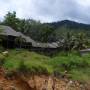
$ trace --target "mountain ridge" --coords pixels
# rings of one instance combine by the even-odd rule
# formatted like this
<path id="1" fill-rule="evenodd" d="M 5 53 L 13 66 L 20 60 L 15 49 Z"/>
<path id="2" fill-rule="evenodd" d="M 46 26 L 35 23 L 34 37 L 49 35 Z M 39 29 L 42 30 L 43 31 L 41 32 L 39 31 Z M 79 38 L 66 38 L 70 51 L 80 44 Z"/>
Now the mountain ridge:
<path id="1" fill-rule="evenodd" d="M 51 26 L 55 29 L 56 29 L 63 26 L 68 27 L 66 28 L 77 29 L 78 28 L 85 29 L 89 30 L 90 28 L 90 24 L 79 23 L 79 22 L 68 20 L 61 20 L 63 21 L 59 21 L 50 23 L 45 23 Z"/>

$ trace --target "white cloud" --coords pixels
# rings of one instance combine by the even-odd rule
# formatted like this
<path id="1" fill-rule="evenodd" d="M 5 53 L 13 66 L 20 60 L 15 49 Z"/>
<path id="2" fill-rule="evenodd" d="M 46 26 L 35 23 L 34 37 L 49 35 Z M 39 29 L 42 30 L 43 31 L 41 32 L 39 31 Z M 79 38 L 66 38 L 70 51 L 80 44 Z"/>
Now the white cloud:
<path id="1" fill-rule="evenodd" d="M 22 18 L 32 18 L 37 20 L 41 20 L 43 22 L 48 22 L 60 20 L 69 19 L 78 21 L 83 22 L 90 23 L 90 10 L 89 12 L 90 6 L 90 0 L 17 0 L 19 1 L 15 0 L 0 0 L 0 18 L 4 18 L 2 17 L 9 11 L 16 11 L 17 13 L 17 17 Z"/>
<path id="2" fill-rule="evenodd" d="M 86 7 L 90 7 L 90 0 L 77 0 L 78 3 L 82 6 Z"/>

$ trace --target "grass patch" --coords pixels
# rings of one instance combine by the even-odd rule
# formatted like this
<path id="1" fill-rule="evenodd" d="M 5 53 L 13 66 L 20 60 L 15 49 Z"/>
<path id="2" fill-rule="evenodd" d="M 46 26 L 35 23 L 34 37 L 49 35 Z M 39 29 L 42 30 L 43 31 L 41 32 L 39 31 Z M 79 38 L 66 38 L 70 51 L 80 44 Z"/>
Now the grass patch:
<path id="1" fill-rule="evenodd" d="M 47 56 L 41 55 L 34 52 L 30 52 L 25 50 L 16 51 L 18 50 L 10 50 L 9 53 L 8 57 L 5 58 L 5 62 L 3 66 L 8 70 L 23 70 L 23 71 L 27 69 L 28 70 L 33 73 L 40 73 L 38 74 L 42 73 L 45 74 L 43 73 L 53 74 L 55 72 L 62 73 L 67 70 L 70 75 L 71 75 L 72 79 L 80 80 L 81 81 L 85 81 L 90 80 L 90 54 L 85 56 L 81 56 L 75 52 L 66 54 L 65 55 L 60 53 L 61 54 L 56 55 L 55 57 L 51 58 Z"/>

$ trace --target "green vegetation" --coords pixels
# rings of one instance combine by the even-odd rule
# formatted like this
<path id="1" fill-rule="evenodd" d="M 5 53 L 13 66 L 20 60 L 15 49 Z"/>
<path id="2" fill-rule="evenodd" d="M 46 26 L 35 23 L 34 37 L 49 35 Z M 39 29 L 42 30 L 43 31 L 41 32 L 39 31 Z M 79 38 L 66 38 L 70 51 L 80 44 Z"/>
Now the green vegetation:
<path id="1" fill-rule="evenodd" d="M 44 42 L 48 43 L 49 41 L 49 43 L 53 42 L 57 42 L 58 40 L 58 46 L 59 44 L 61 48 L 62 45 L 62 49 L 65 50 L 69 50 L 69 51 L 73 49 L 75 50 L 78 49 L 78 50 L 80 49 L 84 49 L 90 47 L 90 40 L 89 35 L 86 34 L 90 33 L 88 31 L 90 30 L 85 30 L 83 31 L 79 26 L 78 31 L 76 28 L 76 31 L 71 28 L 72 27 L 67 28 L 66 26 L 71 25 L 74 29 L 74 26 L 70 23 L 68 24 L 67 22 L 67 25 L 65 24 L 66 22 L 62 23 L 66 25 L 62 25 L 62 27 L 60 22 L 60 28 L 59 25 L 56 29 L 54 25 L 54 28 L 52 24 L 43 24 L 37 21 L 29 19 L 27 20 L 24 19 L 22 20 L 16 17 L 16 12 L 10 13 L 9 11 L 8 14 L 6 14 L 4 21 L 2 23 L 3 25 L 7 25 L 12 27 L 13 28 L 17 31 L 24 33 L 26 36 L 30 36 L 33 39 L 40 42 Z M 20 37 L 18 38 L 16 38 L 15 41 L 16 43 L 20 44 L 20 48 L 21 48 L 21 44 L 26 41 Z M 80 24 L 73 22 L 74 23 L 78 25 Z M 87 27 L 87 25 L 84 26 Z M 70 21 L 66 21 L 68 22 Z M 82 24 L 81 25 L 82 27 Z M 7 38 L 6 39 L 7 41 Z"/>
<path id="2" fill-rule="evenodd" d="M 28 36 L 29 36 L 33 39 L 37 41 L 44 42 L 53 42 L 61 40 L 66 37 L 67 33 L 69 32 L 73 34 L 75 35 L 73 36 L 77 36 L 78 33 L 82 33 L 86 34 L 87 38 L 90 39 L 90 25 L 83 24 L 67 20 L 61 21 L 62 22 L 47 23 L 43 23 L 43 24 L 38 21 L 30 19 L 21 19 L 16 17 L 16 12 L 14 11 L 15 12 L 10 13 L 12 12 L 8 12 L 5 16 L 4 21 L 3 20 L 1 24 L 10 26 L 11 27 L 17 31 L 21 32 Z"/>
<path id="3" fill-rule="evenodd" d="M 9 55 L 5 56 L 2 54 L 0 54 L 0 65 L 4 65 L 2 66 L 7 69 L 9 73 L 7 73 L 7 75 L 11 75 L 13 73 L 9 71 L 27 72 L 29 72 L 35 74 L 53 74 L 64 75 L 66 70 L 67 72 L 67 74 L 73 79 L 82 81 L 86 81 L 86 82 L 90 81 L 90 54 L 84 55 L 86 56 L 82 56 L 77 52 L 71 51 L 73 50 L 77 50 L 90 47 L 90 25 L 82 24 L 70 21 L 65 21 L 54 23 L 45 23 L 43 24 L 38 21 L 33 20 L 29 19 L 25 20 L 26 19 L 20 19 L 16 17 L 16 12 L 10 13 L 9 11 L 8 13 L 5 17 L 3 22 L 1 24 L 10 26 L 11 27 L 17 31 L 21 32 L 35 40 L 41 42 L 60 42 L 58 43 L 61 47 L 63 52 L 56 55 L 56 53 L 51 59 L 51 57 L 38 54 L 37 53 L 24 50 L 9 50 Z M 26 42 L 20 37 L 18 38 L 16 38 L 15 42 L 18 42 L 20 45 L 20 49 L 21 47 L 22 42 Z M 0 32 L 2 30 L 1 26 L 0 28 Z M 68 51 L 69 52 L 64 52 L 64 51 Z M 1 50 L 0 52 L 2 52 L 1 48 L 0 50 Z"/>
<path id="4" fill-rule="evenodd" d="M 41 21 L 37 21 L 29 19 L 20 19 L 16 17 L 16 13 L 15 11 L 13 12 L 8 12 L 5 16 L 4 20 L 1 24 L 10 26 L 11 27 L 17 31 L 24 33 L 25 35 L 30 37 L 35 40 L 41 42 L 51 43 L 52 42 L 57 42 L 58 40 L 58 45 L 62 46 L 62 49 L 65 50 L 69 50 L 69 51 L 74 49 L 75 50 L 79 49 L 77 50 L 84 49 L 90 47 L 90 25 L 82 24 L 71 21 L 69 21 L 67 20 L 55 23 L 45 23 L 43 24 L 39 22 Z M 19 46 L 21 47 L 22 42 L 25 42 L 25 40 L 24 40 L 20 37 L 18 38 L 16 38 L 15 42 L 16 42 L 21 45 Z"/>
<path id="5" fill-rule="evenodd" d="M 27 71 L 31 73 L 38 74 L 51 74 L 55 73 L 55 72 L 63 75 L 66 70 L 70 78 L 71 77 L 73 79 L 83 81 L 89 81 L 90 79 L 90 53 L 88 56 L 88 54 L 84 56 L 80 56 L 77 52 L 69 53 L 61 53 L 52 58 L 50 58 L 50 57 L 38 54 L 37 53 L 24 50 L 16 51 L 18 50 L 11 50 L 10 49 L 9 54 L 5 59 L 5 61 L 3 65 L 8 71 L 14 71 L 14 70 L 16 71 L 27 72 Z"/>
<path id="6" fill-rule="evenodd" d="M 3 65 L 5 61 L 5 57 L 1 54 L 0 55 L 0 66 L 2 66 Z"/>

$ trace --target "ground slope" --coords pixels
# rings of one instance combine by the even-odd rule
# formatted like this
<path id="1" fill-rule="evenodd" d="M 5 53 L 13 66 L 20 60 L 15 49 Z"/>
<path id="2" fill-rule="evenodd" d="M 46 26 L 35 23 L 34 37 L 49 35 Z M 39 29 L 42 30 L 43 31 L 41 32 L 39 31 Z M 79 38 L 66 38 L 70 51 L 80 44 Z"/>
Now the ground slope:
<path id="1" fill-rule="evenodd" d="M 0 66 L 1 64 L 4 69 L 0 68 L 0 87 L 4 89 L 0 89 L 2 90 L 88 90 L 90 89 L 89 85 L 90 87 L 90 55 L 81 56 L 80 54 L 76 52 L 68 53 L 63 52 L 56 55 L 52 57 L 47 56 L 43 55 L 33 52 L 25 50 L 16 49 L 14 50 L 8 50 L 8 54 L 6 55 L 2 55 L 4 54 L 0 53 Z M 46 87 L 48 89 L 45 89 Z M 13 88 L 15 89 L 10 89 Z M 69 89 L 72 88 L 74 89 Z M 43 87 L 44 89 L 42 89 Z M 53 89 L 54 88 L 56 89 Z M 84 89 L 81 89 L 82 88 Z"/>
<path id="2" fill-rule="evenodd" d="M 21 74 L 22 75 L 18 74 L 15 74 L 15 75 L 11 77 L 7 77 L 5 73 L 4 69 L 0 68 L 0 90 L 90 90 L 90 87 L 88 85 L 82 84 L 77 81 L 72 81 L 65 78 L 64 79 L 60 78 L 59 79 L 51 76 L 39 75 L 40 76 L 36 75 L 27 75 L 23 74 L 25 75 Z"/>

